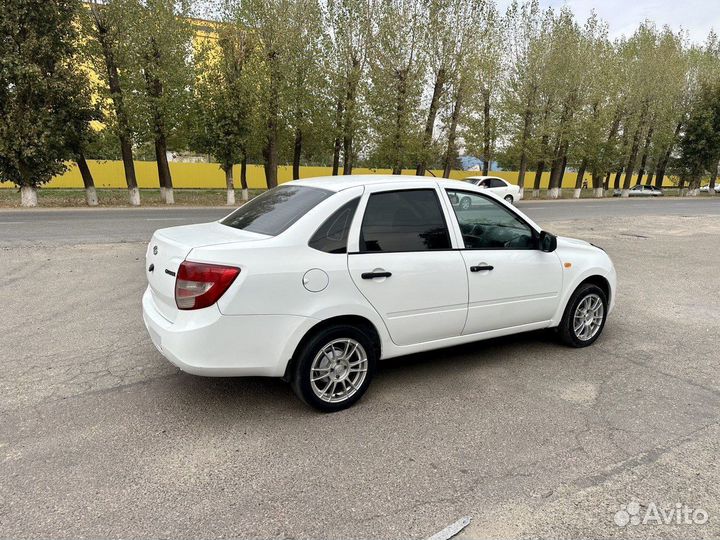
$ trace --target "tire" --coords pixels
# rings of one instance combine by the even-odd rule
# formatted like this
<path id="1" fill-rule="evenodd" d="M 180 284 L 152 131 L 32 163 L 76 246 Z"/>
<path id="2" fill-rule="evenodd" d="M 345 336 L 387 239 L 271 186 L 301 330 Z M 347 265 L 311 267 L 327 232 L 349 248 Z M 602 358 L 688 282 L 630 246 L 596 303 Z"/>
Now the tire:
<path id="1" fill-rule="evenodd" d="M 460 206 L 459 204 L 461 210 L 466 210 L 470 209 L 471 205 L 471 201 L 469 197 L 463 197 L 460 202 Z"/>
<path id="2" fill-rule="evenodd" d="M 579 348 L 588 346 L 595 342 L 603 331 L 607 315 L 607 298 L 605 292 L 599 287 L 593 284 L 587 283 L 579 286 L 572 295 L 567 305 L 558 329 L 558 334 L 561 341 L 568 346 Z"/>
<path id="3" fill-rule="evenodd" d="M 513 196 L 509 194 L 504 197 L 504 200 L 510 204 L 513 204 L 514 200 Z"/>
<path id="4" fill-rule="evenodd" d="M 307 404 L 322 412 L 336 412 L 350 407 L 360 399 L 368 388 L 374 374 L 378 358 L 378 349 L 372 338 L 359 327 L 342 324 L 328 327 L 320 330 L 307 341 L 296 354 L 291 380 L 291 387 L 298 397 Z"/>

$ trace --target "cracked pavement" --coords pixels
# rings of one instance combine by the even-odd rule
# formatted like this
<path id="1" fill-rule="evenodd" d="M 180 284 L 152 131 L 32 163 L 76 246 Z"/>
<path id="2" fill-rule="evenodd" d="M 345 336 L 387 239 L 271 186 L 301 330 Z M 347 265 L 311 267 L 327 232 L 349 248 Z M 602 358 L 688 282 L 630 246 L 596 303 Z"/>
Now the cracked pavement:
<path id="1" fill-rule="evenodd" d="M 548 333 L 537 332 L 385 361 L 363 401 L 349 411 L 323 416 L 301 405 L 284 382 L 272 379 L 206 379 L 183 374 L 163 359 L 152 346 L 141 321 L 144 243 L 102 230 L 101 220 L 81 242 L 73 243 L 74 226 L 67 222 L 62 245 L 32 241 L 39 233 L 4 235 L 0 224 L 0 308 L 4 328 L 0 336 L 3 369 L 0 378 L 0 538 L 122 537 L 363 538 L 426 538 L 466 514 L 472 521 L 459 538 L 574 537 L 645 538 L 720 537 L 720 353 L 718 345 L 720 215 L 628 215 L 589 219 L 536 216 L 548 230 L 593 241 L 610 252 L 619 273 L 617 307 L 596 345 L 579 351 L 559 346 Z M 615 525 L 614 514 L 631 501 L 671 509 L 677 502 L 705 510 L 710 518 L 704 525 Z M 122 226 L 120 211 L 113 213 L 112 229 Z"/>

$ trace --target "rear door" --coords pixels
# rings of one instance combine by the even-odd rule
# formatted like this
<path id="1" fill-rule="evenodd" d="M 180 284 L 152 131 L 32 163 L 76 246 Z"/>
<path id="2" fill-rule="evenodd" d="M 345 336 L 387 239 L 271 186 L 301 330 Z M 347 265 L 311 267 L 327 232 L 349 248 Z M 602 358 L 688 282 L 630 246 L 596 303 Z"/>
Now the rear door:
<path id="1" fill-rule="evenodd" d="M 415 184 L 408 182 L 408 189 L 387 188 L 372 186 L 365 192 L 357 214 L 362 217 L 353 223 L 348 261 L 348 267 L 354 283 L 383 319 L 394 343 L 398 345 L 408 345 L 461 335 L 467 313 L 468 287 L 464 261 L 459 251 L 453 250 L 446 212 L 440 201 L 437 187 L 429 188 L 427 183 Z"/>
<path id="2" fill-rule="evenodd" d="M 508 185 L 504 180 L 497 178 L 491 178 L 488 180 L 488 184 L 492 191 L 494 193 L 500 197 L 503 198 L 510 193 Z"/>

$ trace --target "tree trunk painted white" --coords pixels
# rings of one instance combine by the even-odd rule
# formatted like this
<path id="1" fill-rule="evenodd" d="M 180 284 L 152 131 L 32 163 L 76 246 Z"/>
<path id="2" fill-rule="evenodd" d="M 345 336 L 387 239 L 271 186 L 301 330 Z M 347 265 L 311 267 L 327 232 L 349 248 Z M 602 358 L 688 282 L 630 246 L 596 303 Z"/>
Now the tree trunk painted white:
<path id="1" fill-rule="evenodd" d="M 518 200 L 522 200 L 524 197 L 524 187 L 521 187 L 518 194 Z"/>
<path id="2" fill-rule="evenodd" d="M 165 203 L 169 205 L 173 205 L 174 203 L 174 197 L 173 188 L 165 188 Z"/>
<path id="3" fill-rule="evenodd" d="M 226 193 L 227 191 L 226 205 L 231 206 L 235 205 L 235 194 L 233 174 L 233 169 L 232 165 L 222 167 L 225 172 L 226 184 Z"/>
<path id="4" fill-rule="evenodd" d="M 33 186 L 21 186 L 21 205 L 24 207 L 36 207 L 38 204 L 37 189 Z"/>
<path id="5" fill-rule="evenodd" d="M 714 189 L 710 189 L 709 188 L 708 193 L 710 196 L 714 196 L 716 193 Z"/>
<path id="6" fill-rule="evenodd" d="M 166 202 L 167 198 L 166 197 L 166 188 L 163 186 L 161 186 L 160 189 L 160 195 L 161 201 Z"/>
<path id="7" fill-rule="evenodd" d="M 555 188 L 550 188 L 548 191 L 548 197 L 551 199 L 558 199 L 560 196 L 560 188 L 554 187 Z"/>
<path id="8" fill-rule="evenodd" d="M 534 189 L 532 193 L 532 198 L 536 199 L 539 198 L 540 194 L 540 190 L 538 190 Z"/>
<path id="9" fill-rule="evenodd" d="M 621 192 L 621 197 L 624 198 L 629 198 L 629 189 L 622 189 Z"/>
<path id="10" fill-rule="evenodd" d="M 130 204 L 133 206 L 140 206 L 141 201 L 140 200 L 140 194 L 139 190 L 136 186 L 135 188 L 129 188 L 128 187 Z"/>
<path id="11" fill-rule="evenodd" d="M 86 195 L 86 201 L 89 206 L 98 206 L 98 199 L 95 187 L 91 186 L 86 188 L 85 187 Z"/>
<path id="12" fill-rule="evenodd" d="M 679 196 L 683 197 L 687 196 L 687 189 L 685 188 L 681 188 L 679 191 Z"/>
<path id="13" fill-rule="evenodd" d="M 575 199 L 579 199 L 581 195 L 581 190 L 580 188 L 576 188 L 573 192 L 573 198 Z"/>
<path id="14" fill-rule="evenodd" d="M 688 196 L 695 197 L 699 194 L 699 189 L 695 188 L 693 188 L 688 191 Z"/>
<path id="15" fill-rule="evenodd" d="M 603 198 L 604 194 L 603 193 L 603 188 L 601 187 L 599 188 L 594 188 L 593 191 L 593 196 L 596 198 Z"/>
<path id="16" fill-rule="evenodd" d="M 242 201 L 248 201 L 249 199 L 249 191 L 246 187 L 246 189 L 242 189 L 241 193 L 241 197 Z"/>

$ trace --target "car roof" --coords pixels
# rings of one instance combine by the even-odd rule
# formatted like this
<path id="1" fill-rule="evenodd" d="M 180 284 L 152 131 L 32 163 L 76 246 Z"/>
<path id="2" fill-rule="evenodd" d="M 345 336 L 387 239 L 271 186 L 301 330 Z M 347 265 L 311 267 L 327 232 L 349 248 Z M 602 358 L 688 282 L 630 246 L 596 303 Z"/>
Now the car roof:
<path id="1" fill-rule="evenodd" d="M 477 176 L 468 176 L 462 179 L 464 180 L 473 179 L 473 180 L 494 179 L 498 179 L 503 180 L 503 179 L 497 176 L 486 176 L 481 175 Z"/>
<path id="2" fill-rule="evenodd" d="M 298 180 L 285 183 L 282 185 L 296 185 L 326 189 L 334 191 L 341 191 L 345 189 L 361 186 L 380 184 L 396 183 L 400 185 L 405 182 L 411 181 L 415 184 L 420 183 L 427 183 L 428 187 L 435 187 L 438 181 L 447 181 L 448 179 L 407 175 L 399 175 L 381 174 L 371 175 L 345 175 L 317 177 Z"/>

